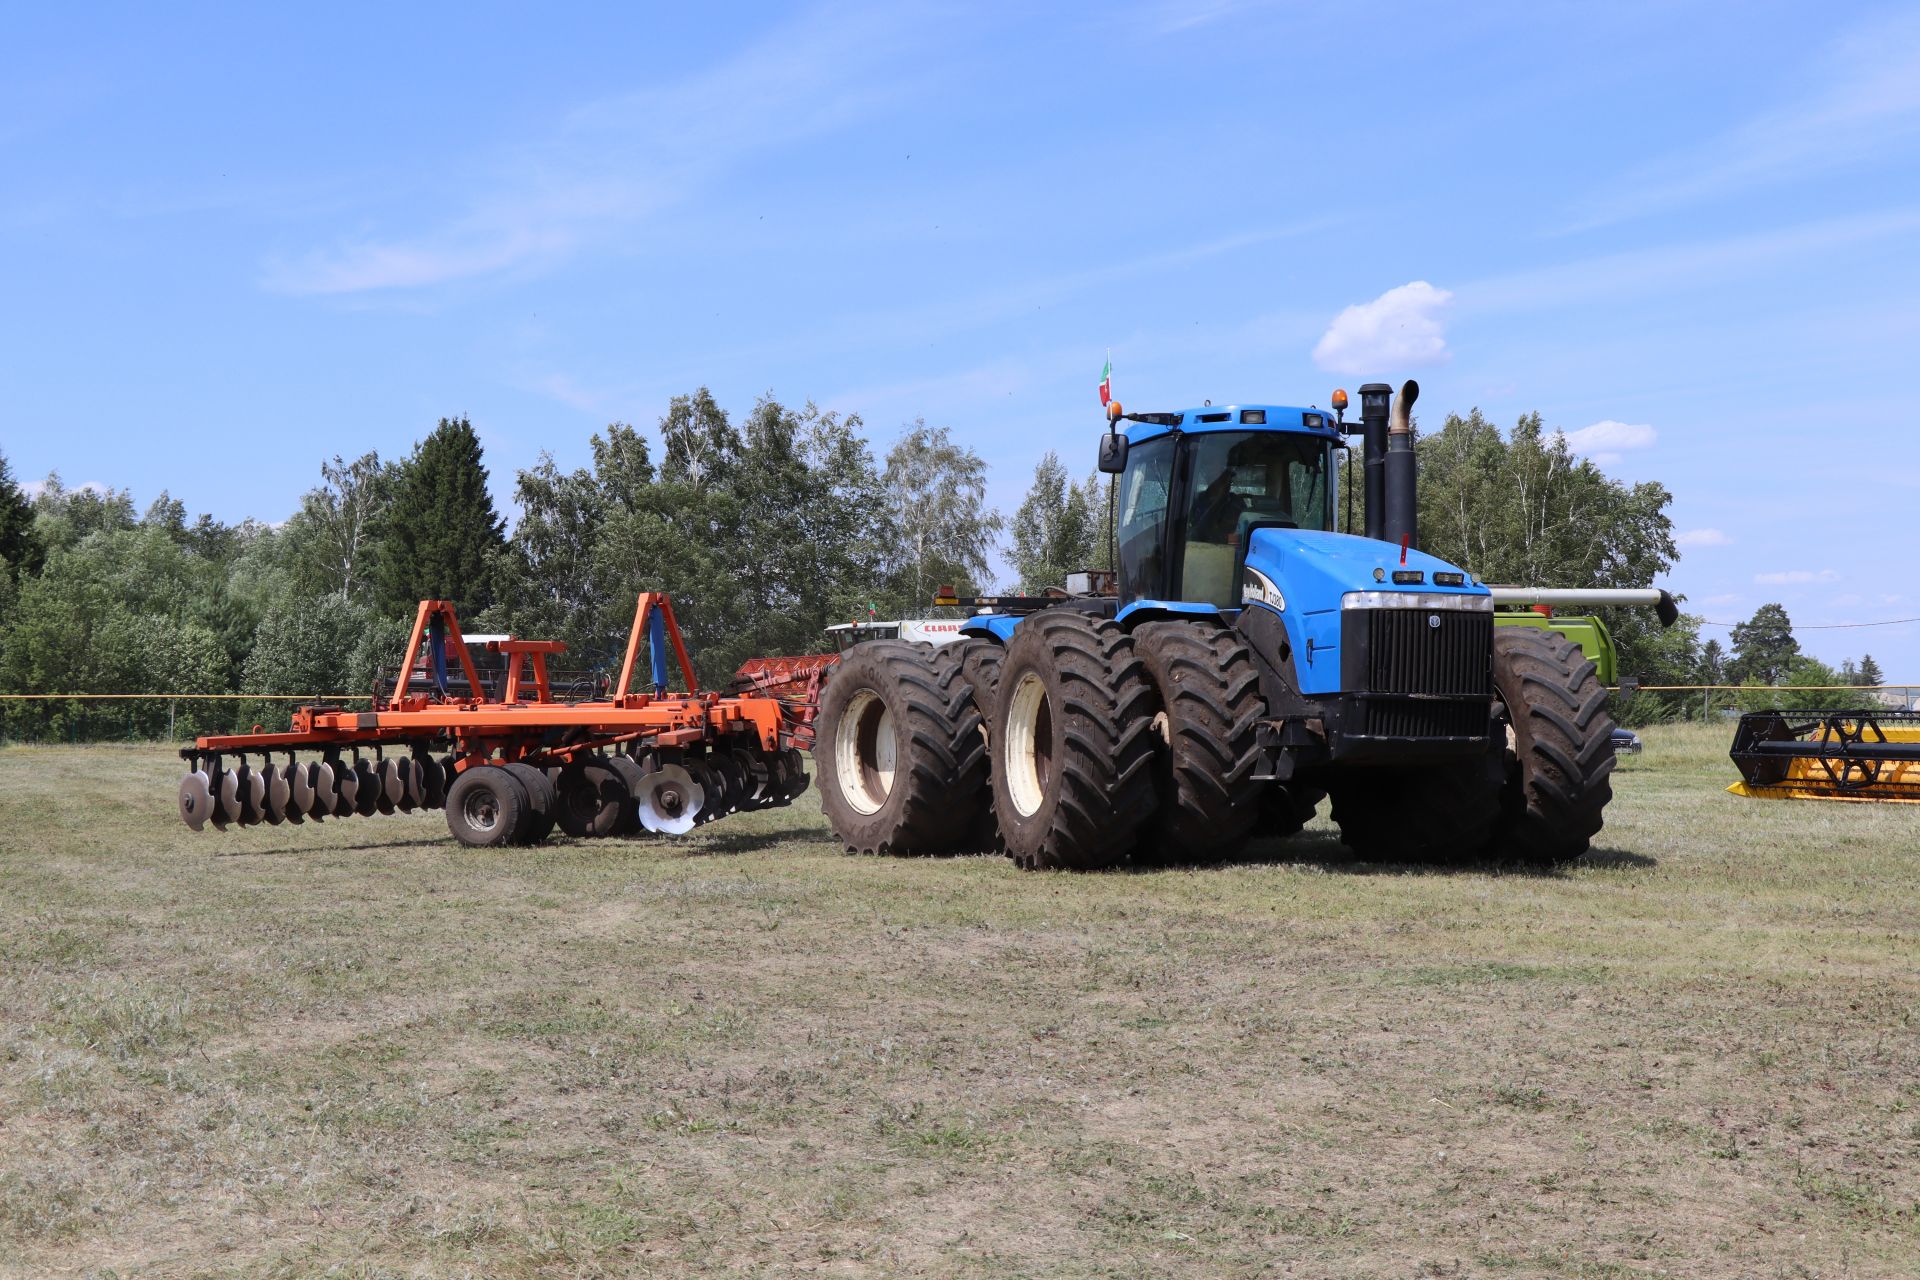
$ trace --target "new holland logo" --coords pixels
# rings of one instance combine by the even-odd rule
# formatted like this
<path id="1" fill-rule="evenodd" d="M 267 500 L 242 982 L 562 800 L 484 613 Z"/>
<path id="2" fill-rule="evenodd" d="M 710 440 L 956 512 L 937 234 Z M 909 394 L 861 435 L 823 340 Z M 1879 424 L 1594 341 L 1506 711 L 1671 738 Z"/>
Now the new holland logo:
<path id="1" fill-rule="evenodd" d="M 1428 618 L 1428 625 L 1430 629 L 1438 629 L 1442 625 L 1440 616 L 1437 614 L 1430 614 Z"/>

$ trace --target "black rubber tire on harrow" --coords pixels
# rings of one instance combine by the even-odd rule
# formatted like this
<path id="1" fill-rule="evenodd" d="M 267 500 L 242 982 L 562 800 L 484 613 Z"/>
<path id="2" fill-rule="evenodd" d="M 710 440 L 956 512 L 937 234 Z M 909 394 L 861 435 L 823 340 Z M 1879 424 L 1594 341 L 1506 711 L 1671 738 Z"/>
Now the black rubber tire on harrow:
<path id="1" fill-rule="evenodd" d="M 449 789 L 445 809 L 449 830 L 457 841 L 469 847 L 501 847 L 515 842 L 524 824 L 529 800 L 522 782 L 507 769 L 492 765 L 480 765 L 464 770 Z"/>
<path id="2" fill-rule="evenodd" d="M 545 772 L 524 763 L 511 762 L 502 766 L 519 780 L 528 797 L 529 803 L 522 826 L 515 842 L 524 845 L 537 844 L 550 836 L 555 826 L 556 793 Z"/>
<path id="3" fill-rule="evenodd" d="M 1376 862 L 1465 863 L 1485 856 L 1502 814 L 1500 760 L 1491 754 L 1484 758 L 1449 765 L 1388 769 L 1351 768 L 1338 771 L 1329 782 L 1333 819 L 1340 829 L 1342 842 L 1361 858 Z"/>
<path id="4" fill-rule="evenodd" d="M 1156 808 L 1157 796 L 1151 781 L 1153 694 L 1130 636 L 1112 621 L 1065 609 L 1049 609 L 1023 620 L 1013 635 L 1000 670 L 993 717 L 993 802 L 1009 858 L 1024 868 L 1104 869 L 1124 860 Z M 1016 759 L 1028 730 L 1032 736 L 1032 760 Z M 1015 797 L 1029 792 L 1034 803 L 1025 811 Z"/>
<path id="5" fill-rule="evenodd" d="M 1141 625 L 1133 631 L 1134 645 L 1154 694 L 1157 810 L 1141 836 L 1135 859 L 1160 863 L 1217 861 L 1238 851 L 1259 819 L 1262 784 L 1254 780 L 1259 758 L 1256 728 L 1265 711 L 1251 652 L 1240 632 L 1208 623 L 1158 622 Z"/>
<path id="6" fill-rule="evenodd" d="M 928 646 L 893 640 L 863 642 L 849 651 L 822 692 L 814 756 L 820 779 L 822 809 L 837 836 L 849 851 L 862 854 L 899 855 L 946 853 L 960 847 L 986 801 L 986 750 L 980 734 L 980 717 L 956 659 Z M 881 725 L 890 724 L 893 767 L 890 787 L 880 776 Z"/>
<path id="7" fill-rule="evenodd" d="M 1557 632 L 1539 628 L 1503 627 L 1495 631 L 1494 676 L 1497 691 L 1508 708 L 1512 729 L 1512 755 L 1506 762 L 1505 809 L 1492 853 L 1498 858 L 1537 866 L 1554 865 L 1580 856 L 1603 826 L 1603 812 L 1612 795 L 1609 776 L 1616 762 L 1610 739 L 1615 726 L 1606 706 L 1607 693 L 1593 664 L 1576 645 Z"/>

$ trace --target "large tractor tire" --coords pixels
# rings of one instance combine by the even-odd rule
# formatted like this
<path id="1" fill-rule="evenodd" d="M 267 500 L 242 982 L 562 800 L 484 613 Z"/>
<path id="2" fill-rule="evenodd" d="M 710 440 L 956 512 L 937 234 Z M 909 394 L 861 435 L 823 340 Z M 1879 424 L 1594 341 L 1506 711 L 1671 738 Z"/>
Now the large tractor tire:
<path id="1" fill-rule="evenodd" d="M 1502 814 L 1501 769 L 1495 756 L 1443 766 L 1400 769 L 1346 769 L 1329 780 L 1333 819 L 1340 829 L 1342 841 L 1364 860 L 1385 862 L 1462 863 L 1485 856 Z"/>
<path id="2" fill-rule="evenodd" d="M 1494 680 L 1510 718 L 1504 811 L 1493 852 L 1496 857 L 1532 865 L 1553 865 L 1582 855 L 1603 825 L 1603 810 L 1612 797 L 1609 775 L 1616 763 L 1610 739 L 1615 726 L 1606 708 L 1606 692 L 1593 665 L 1576 645 L 1553 630 L 1513 627 L 1495 629 Z"/>
<path id="3" fill-rule="evenodd" d="M 1134 646 L 1154 695 L 1156 813 L 1143 832 L 1135 859 L 1166 863 L 1216 861 L 1239 850 L 1260 816 L 1261 783 L 1254 781 L 1258 761 L 1257 726 L 1265 710 L 1250 649 L 1238 631 L 1209 624 L 1161 622 L 1145 624 L 1133 631 Z"/>
<path id="4" fill-rule="evenodd" d="M 999 673 L 1005 657 L 1005 648 L 996 641 L 983 638 L 967 638 L 945 648 L 958 657 L 962 677 L 969 686 L 976 708 L 982 717 L 980 731 L 989 763 L 989 777 L 984 793 L 984 801 L 965 842 L 966 848 L 983 853 L 997 854 L 1006 852 L 994 806 L 991 783 L 994 731 L 990 717 L 996 704 Z"/>
<path id="5" fill-rule="evenodd" d="M 814 753 L 823 809 L 837 837 L 852 853 L 889 855 L 944 853 L 960 848 L 986 800 L 986 754 L 977 711 L 957 657 L 923 645 L 887 640 L 865 642 L 848 651 L 822 693 Z"/>
<path id="6" fill-rule="evenodd" d="M 1067 609 L 1050 609 L 1024 619 L 1015 631 L 999 673 L 993 724 L 993 799 L 1008 854 L 1021 867 L 1094 869 L 1112 866 L 1126 858 L 1155 809 L 1152 725 L 1154 696 L 1130 637 L 1116 623 Z"/>

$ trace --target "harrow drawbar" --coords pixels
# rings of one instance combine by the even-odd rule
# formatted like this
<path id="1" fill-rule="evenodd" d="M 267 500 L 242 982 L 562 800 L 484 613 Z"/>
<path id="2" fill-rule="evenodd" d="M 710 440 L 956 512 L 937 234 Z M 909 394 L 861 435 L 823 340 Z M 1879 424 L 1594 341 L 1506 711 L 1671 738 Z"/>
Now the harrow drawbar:
<path id="1" fill-rule="evenodd" d="M 788 804 L 809 785 L 801 750 L 779 699 L 755 694 L 724 695 L 699 689 L 667 595 L 641 594 L 619 681 L 603 697 L 569 703 L 554 700 L 545 661 L 565 647 L 550 641 L 488 641 L 487 648 L 507 659 L 506 677 L 495 692 L 479 677 L 450 602 L 422 601 L 398 677 L 367 713 L 319 703 L 295 708 L 289 731 L 205 736 L 180 753 L 190 767 L 178 790 L 179 815 L 194 830 L 442 809 L 455 838 L 474 846 L 537 843 L 557 829 L 576 837 L 626 835 L 642 830 L 677 835 L 730 813 Z M 630 693 L 642 636 L 647 639 L 653 691 Z M 667 693 L 669 644 L 690 692 Z M 449 656 L 458 662 L 466 681 L 449 680 Z"/>
<path id="2" fill-rule="evenodd" d="M 1743 777 L 1727 790 L 1748 797 L 1920 803 L 1920 712 L 1891 710 L 1766 711 L 1744 713 L 1738 724 L 1730 756 Z"/>

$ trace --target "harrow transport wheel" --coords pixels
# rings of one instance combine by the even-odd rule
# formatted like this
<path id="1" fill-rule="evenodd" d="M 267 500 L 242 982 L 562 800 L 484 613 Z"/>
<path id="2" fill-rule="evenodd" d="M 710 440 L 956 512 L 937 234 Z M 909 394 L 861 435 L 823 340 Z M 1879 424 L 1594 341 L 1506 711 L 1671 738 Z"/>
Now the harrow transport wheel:
<path id="1" fill-rule="evenodd" d="M 630 797 L 621 779 L 605 763 L 589 760 L 572 764 L 563 769 L 556 790 L 558 824 L 565 833 L 576 838 L 609 836 L 615 833 Z M 447 802 L 450 811 L 452 806 L 452 792 L 450 787 Z"/>
<path id="2" fill-rule="evenodd" d="M 1209 624 L 1160 622 L 1144 624 L 1133 632 L 1134 645 L 1154 694 L 1155 785 L 1159 802 L 1153 819 L 1142 831 L 1135 858 L 1159 863 L 1216 861 L 1237 851 L 1259 818 L 1261 784 L 1252 779 L 1258 762 L 1257 725 L 1265 710 L 1250 649 L 1238 631 Z"/>
<path id="3" fill-rule="evenodd" d="M 970 826 L 986 803 L 986 755 L 980 733 L 980 718 L 956 660 L 928 647 L 892 639 L 857 644 L 836 667 L 821 696 L 815 753 L 821 784 L 823 809 L 837 837 L 849 851 L 865 854 L 900 855 L 947 852 L 963 845 Z"/>
<path id="4" fill-rule="evenodd" d="M 1382 862 L 1462 862 L 1484 855 L 1500 815 L 1500 781 L 1495 761 L 1490 758 L 1445 766 L 1402 769 L 1347 769 L 1339 772 L 1329 785 L 1333 819 L 1340 828 L 1342 842 L 1363 859 Z"/>
<path id="5" fill-rule="evenodd" d="M 1156 795 L 1151 782 L 1153 693 L 1130 638 L 1116 623 L 1074 611 L 1050 608 L 1023 620 L 1014 633 L 1000 671 L 994 716 L 993 802 L 1009 857 L 1022 867 L 1091 869 L 1111 866 L 1124 859 L 1156 808 Z"/>
<path id="6" fill-rule="evenodd" d="M 1616 762 L 1610 739 L 1615 725 L 1606 708 L 1606 690 L 1598 679 L 1595 665 L 1570 641 L 1553 631 L 1515 627 L 1495 629 L 1494 678 L 1497 691 L 1508 709 L 1511 726 L 1505 763 L 1506 783 L 1504 811 L 1493 851 L 1495 856 L 1532 865 L 1551 865 L 1580 856 L 1603 825 L 1603 810 L 1611 798 L 1610 774 Z"/>
<path id="7" fill-rule="evenodd" d="M 449 790 L 446 807 L 447 822 L 452 835 L 462 844 L 471 847 L 497 847 L 512 844 L 523 824 L 529 803 L 529 798 L 520 780 L 506 768 L 490 765 L 470 767 L 462 773 Z"/>
<path id="8" fill-rule="evenodd" d="M 545 774 L 532 766 L 518 762 L 511 762 L 501 766 L 519 781 L 528 798 L 529 803 L 523 818 L 523 826 L 516 839 L 516 843 L 532 845 L 545 840 L 551 833 L 555 824 L 555 797 L 553 788 Z"/>

